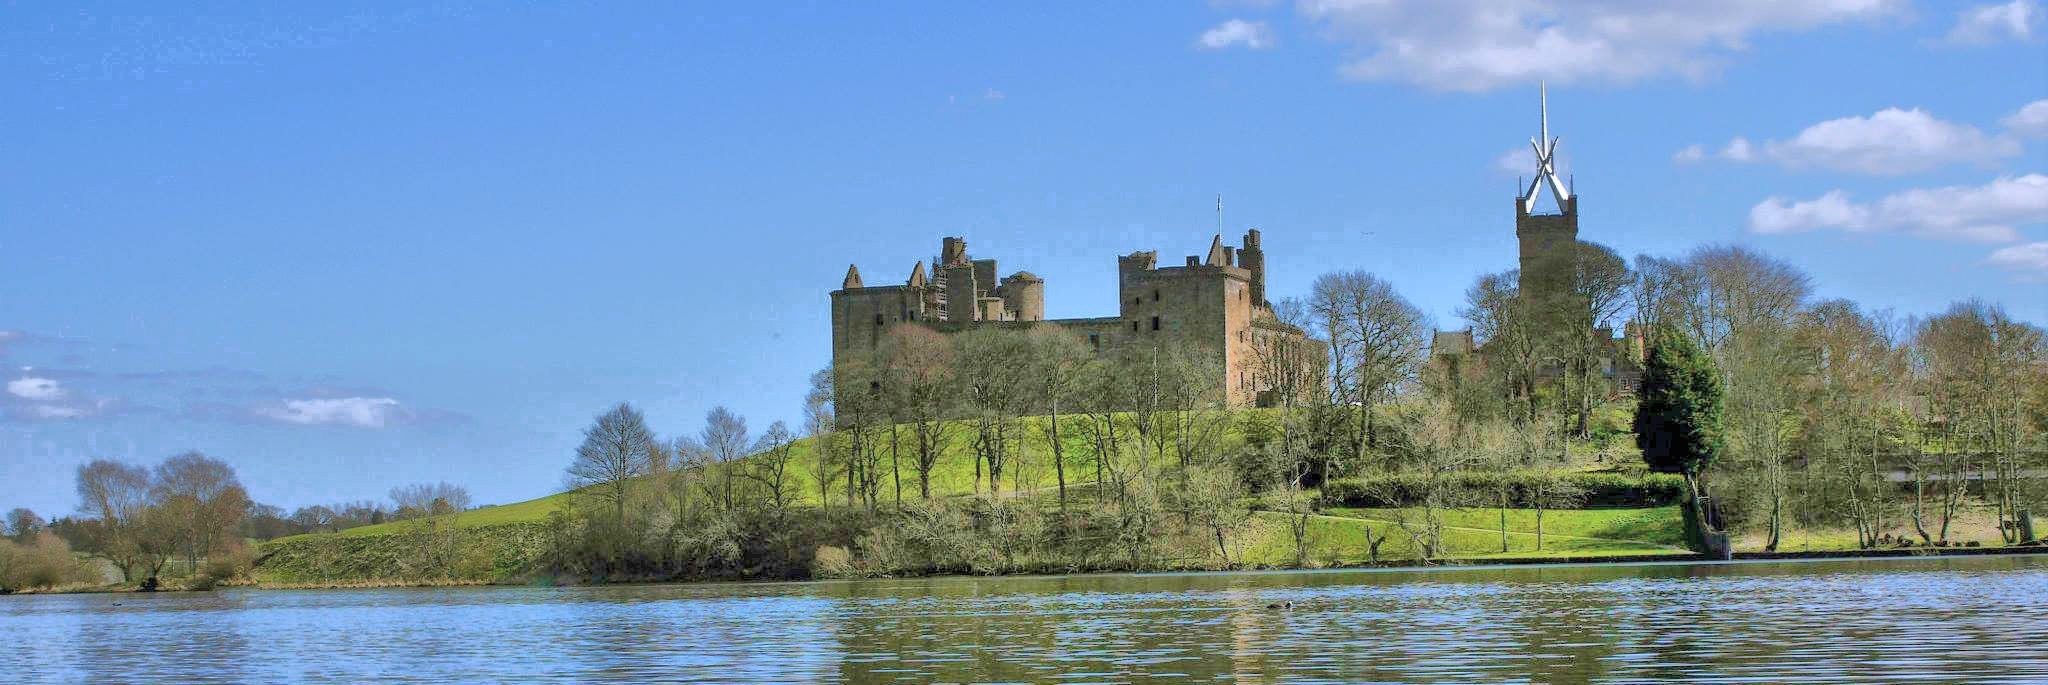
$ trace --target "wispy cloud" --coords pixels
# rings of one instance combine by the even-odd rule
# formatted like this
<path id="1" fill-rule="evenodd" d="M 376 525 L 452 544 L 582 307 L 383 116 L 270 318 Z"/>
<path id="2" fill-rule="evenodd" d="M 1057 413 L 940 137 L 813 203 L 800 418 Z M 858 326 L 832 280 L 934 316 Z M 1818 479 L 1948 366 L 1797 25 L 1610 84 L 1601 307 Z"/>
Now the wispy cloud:
<path id="1" fill-rule="evenodd" d="M 66 420 L 116 414 L 132 408 L 118 398 L 102 397 L 74 390 L 53 374 L 24 375 L 8 380 L 5 384 L 5 393 L 0 395 L 0 417 L 20 421 Z"/>
<path id="2" fill-rule="evenodd" d="M 254 411 L 256 416 L 277 422 L 302 425 L 337 425 L 376 429 L 384 428 L 404 413 L 397 400 L 390 398 L 345 397 L 284 400 L 275 404 L 257 407 Z"/>
<path id="3" fill-rule="evenodd" d="M 1696 0 L 1689 2 L 1616 2 L 1604 0 L 1300 0 L 1300 12 L 1325 26 L 1327 36 L 1358 48 L 1363 56 L 1340 67 L 1341 74 L 1361 80 L 1404 82 L 1430 90 L 1485 91 L 1507 86 L 1524 86 L 1544 77 L 1555 83 L 1601 82 L 1624 83 L 1659 77 L 1701 78 L 1715 72 L 1759 35 L 1802 31 L 1829 25 L 1880 19 L 1904 14 L 1907 0 L 1833 0 L 1798 2 L 1755 0 Z"/>
<path id="4" fill-rule="evenodd" d="M 2048 279 L 2048 240 L 2005 247 L 1994 252 L 1985 260 L 1992 266 L 2017 272 L 2030 280 Z"/>
<path id="5" fill-rule="evenodd" d="M 5 387 L 8 393 L 18 398 L 34 401 L 56 400 L 62 398 L 64 393 L 58 382 L 52 379 L 39 377 L 23 377 L 8 382 Z"/>
<path id="6" fill-rule="evenodd" d="M 2011 2 L 1977 5 L 1958 12 L 1955 25 L 1943 40 L 1948 43 L 1967 45 L 1981 45 L 2013 40 L 2027 40 L 2033 36 L 2042 14 L 2035 0 L 2012 0 Z"/>
<path id="7" fill-rule="evenodd" d="M 1242 47 L 1255 50 L 1271 47 L 1274 43 L 1273 31 L 1267 23 L 1262 21 L 1250 21 L 1233 18 L 1203 32 L 1198 39 L 1198 45 L 1208 49 L 1222 49 L 1234 47 Z"/>
<path id="8" fill-rule="evenodd" d="M 2048 138 L 2048 99 L 2043 99 L 2027 104 L 2011 115 L 2001 119 L 2001 123 L 2014 135 L 2030 138 Z"/>
<path id="9" fill-rule="evenodd" d="M 1820 169 L 1874 175 L 1898 175 L 1925 171 L 1954 164 L 1972 164 L 1987 168 L 2022 151 L 2018 141 L 2006 135 L 1989 135 L 1969 125 L 1941 120 L 1920 109 L 1887 108 L 1868 116 L 1851 116 L 1824 121 L 1805 128 L 1789 140 L 1765 142 L 1759 148 L 1740 136 L 1733 139 L 1712 157 L 1733 162 L 1770 161 L 1792 169 Z M 1694 145 L 1681 150 L 1673 159 L 1682 162 L 1702 161 L 1708 157 L 1702 145 Z"/>

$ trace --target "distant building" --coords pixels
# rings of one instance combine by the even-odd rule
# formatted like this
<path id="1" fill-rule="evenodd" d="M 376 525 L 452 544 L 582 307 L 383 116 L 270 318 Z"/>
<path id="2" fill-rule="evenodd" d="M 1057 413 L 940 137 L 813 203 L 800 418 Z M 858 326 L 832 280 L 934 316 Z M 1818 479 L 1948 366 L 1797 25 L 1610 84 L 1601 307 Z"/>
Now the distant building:
<path id="1" fill-rule="evenodd" d="M 1269 336 L 1304 336 L 1302 330 L 1278 321 L 1266 296 L 1266 266 L 1258 229 L 1244 234 L 1242 248 L 1227 246 L 1215 235 L 1206 257 L 1188 256 L 1182 266 L 1158 267 L 1156 251 L 1140 251 L 1118 257 L 1118 311 L 1117 316 L 1046 320 L 1044 280 L 1024 270 L 999 279 L 996 259 L 972 259 L 962 238 L 945 237 L 930 274 L 920 260 L 901 284 L 866 286 L 857 267 L 850 265 L 840 289 L 831 293 L 833 365 L 875 354 L 889 326 L 912 322 L 946 334 L 987 326 L 1020 329 L 1035 325 L 1054 325 L 1075 332 L 1100 356 L 1129 347 L 1192 349 L 1218 359 L 1214 380 L 1231 406 L 1253 405 L 1267 387 L 1256 370 L 1255 343 Z"/>
<path id="2" fill-rule="evenodd" d="M 1537 173 L 1525 190 L 1515 198 L 1515 225 L 1518 248 L 1518 296 L 1540 302 L 1564 302 L 1572 285 L 1571 260 L 1557 257 L 1578 243 L 1579 215 L 1578 197 L 1568 183 L 1559 179 L 1553 164 L 1559 139 L 1550 137 L 1547 124 L 1547 94 L 1541 104 L 1542 120 L 1540 137 L 1532 141 L 1537 155 Z M 1645 352 L 1641 331 L 1632 323 L 1624 327 L 1624 337 L 1615 338 L 1610 327 L 1591 332 L 1606 344 L 1607 351 L 1599 361 L 1599 372 L 1614 383 L 1618 393 L 1632 393 L 1639 381 Z M 1450 373 L 1461 380 L 1475 377 L 1485 369 L 1486 345 L 1476 342 L 1471 329 L 1460 331 L 1436 331 L 1425 368 L 1439 374 Z M 1538 212 L 1538 200 L 1547 193 L 1556 208 L 1552 213 Z M 1555 379 L 1559 372 L 1553 365 L 1542 373 Z"/>

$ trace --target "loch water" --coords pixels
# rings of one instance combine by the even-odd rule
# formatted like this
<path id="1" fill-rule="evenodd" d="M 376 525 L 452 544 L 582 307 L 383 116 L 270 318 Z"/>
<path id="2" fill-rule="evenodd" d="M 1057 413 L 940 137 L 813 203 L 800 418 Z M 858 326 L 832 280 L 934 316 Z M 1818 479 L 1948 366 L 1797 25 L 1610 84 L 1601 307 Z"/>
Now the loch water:
<path id="1" fill-rule="evenodd" d="M 351 590 L 231 590 L 207 593 L 0 596 L 0 682 L 25 682 L 1105 682 L 1335 683 L 1340 682 L 1757 682 L 2048 682 L 2048 555 L 1854 560 L 974 578 L 540 588 L 500 587 Z"/>

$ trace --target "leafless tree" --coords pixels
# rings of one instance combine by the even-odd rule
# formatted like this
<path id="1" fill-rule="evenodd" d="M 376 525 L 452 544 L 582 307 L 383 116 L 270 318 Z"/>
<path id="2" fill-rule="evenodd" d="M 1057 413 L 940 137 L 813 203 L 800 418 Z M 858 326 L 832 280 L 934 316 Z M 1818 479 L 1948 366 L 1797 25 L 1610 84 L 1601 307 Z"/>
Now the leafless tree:
<path id="1" fill-rule="evenodd" d="M 884 394 L 900 419 L 911 426 L 916 445 L 915 468 L 918 474 L 920 498 L 932 497 L 930 478 L 940 459 L 952 443 L 957 424 L 948 420 L 955 410 L 958 399 L 956 380 L 956 351 L 952 343 L 939 333 L 918 325 L 900 324 L 887 329 L 881 351 L 883 380 L 870 381 L 872 391 L 878 398 Z"/>
<path id="2" fill-rule="evenodd" d="M 35 512 L 26 508 L 15 508 L 6 513 L 7 534 L 18 542 L 23 542 L 31 539 L 44 529 L 45 523 Z"/>
<path id="3" fill-rule="evenodd" d="M 471 503 L 471 497 L 466 488 L 445 482 L 423 483 L 394 487 L 388 494 L 398 508 L 400 518 L 413 518 L 461 512 L 468 509 Z"/>
<path id="4" fill-rule="evenodd" d="M 1022 361 L 1029 357 L 1028 341 L 1010 331 L 984 327 L 956 335 L 954 362 L 960 405 L 975 423 L 974 447 L 978 457 L 977 482 L 985 464 L 991 494 L 999 492 L 1002 476 L 1018 432 L 1015 427 L 1017 415 L 1026 404 L 1031 387 L 1023 376 L 1030 368 Z"/>
<path id="5" fill-rule="evenodd" d="M 721 404 L 707 412 L 704 426 L 699 435 L 700 443 L 716 466 L 710 473 L 718 480 L 723 506 L 728 510 L 734 509 L 733 486 L 735 463 L 747 456 L 746 451 L 750 443 L 749 431 L 745 418 L 732 412 Z"/>
<path id="6" fill-rule="evenodd" d="M 1548 345 L 1553 341 L 1542 334 L 1543 328 L 1534 314 L 1534 307 L 1519 295 L 1517 271 L 1482 275 L 1466 293 L 1466 304 L 1458 313 L 1471 324 L 1474 341 L 1484 352 L 1485 372 L 1493 377 L 1499 388 L 1511 392 L 1517 420 L 1526 422 L 1538 412 L 1537 381 L 1541 363 L 1548 357 Z"/>
<path id="7" fill-rule="evenodd" d="M 97 522 L 91 528 L 98 553 L 116 565 L 122 572 L 124 581 L 132 581 L 139 571 L 147 577 L 155 577 L 174 550 L 164 529 L 169 527 L 163 516 L 156 512 L 151 497 L 150 473 L 146 468 L 103 459 L 97 459 L 79 467 L 75 487 L 80 500 L 79 511 Z"/>
<path id="8" fill-rule="evenodd" d="M 1058 490 L 1058 500 L 1062 513 L 1066 510 L 1068 481 L 1066 471 L 1065 440 L 1062 430 L 1064 422 L 1061 412 L 1063 404 L 1072 407 L 1096 359 L 1075 334 L 1050 326 L 1037 326 L 1028 333 L 1035 405 L 1044 408 L 1049 415 L 1043 425 L 1043 439 L 1050 447 Z"/>
<path id="9" fill-rule="evenodd" d="M 622 403 L 594 419 L 593 425 L 584 431 L 584 439 L 567 471 L 571 487 L 611 507 L 615 523 L 623 525 L 636 479 L 654 473 L 657 448 L 655 437 L 647 427 L 642 414 L 628 403 Z"/>
<path id="10" fill-rule="evenodd" d="M 833 400 L 834 370 L 828 367 L 813 374 L 810 379 L 810 386 L 804 401 L 804 431 L 811 439 L 811 459 L 806 463 L 808 473 L 818 490 L 820 507 L 829 507 L 829 489 L 840 473 L 840 462 L 834 458 L 833 442 L 835 422 Z"/>
<path id="11" fill-rule="evenodd" d="M 152 497 L 171 517 L 178 544 L 185 553 L 188 571 L 196 568 L 199 559 L 230 548 L 239 542 L 235 533 L 249 505 L 249 498 L 230 465 L 197 452 L 188 452 L 171 457 L 156 467 Z"/>
<path id="12" fill-rule="evenodd" d="M 1357 406 L 1359 415 L 1351 445 L 1353 459 L 1363 459 L 1367 448 L 1375 445 L 1375 406 L 1393 398 L 1397 391 L 1415 378 L 1426 346 L 1426 322 L 1420 310 L 1399 295 L 1387 281 L 1360 270 L 1326 274 L 1316 279 L 1308 307 L 1319 328 L 1330 335 L 1332 380 L 1344 402 Z"/>
<path id="13" fill-rule="evenodd" d="M 757 455 L 742 473 L 766 491 L 772 511 L 779 517 L 784 513 L 794 496 L 789 487 L 789 469 L 794 459 L 794 436 L 782 421 L 776 421 L 770 425 L 754 448 Z"/>

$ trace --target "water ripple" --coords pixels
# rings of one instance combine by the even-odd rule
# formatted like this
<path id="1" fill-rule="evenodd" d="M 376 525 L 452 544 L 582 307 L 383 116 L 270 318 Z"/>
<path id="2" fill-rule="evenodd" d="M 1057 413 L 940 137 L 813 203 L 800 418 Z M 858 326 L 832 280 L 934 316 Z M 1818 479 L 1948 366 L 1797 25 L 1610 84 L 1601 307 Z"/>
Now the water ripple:
<path id="1" fill-rule="evenodd" d="M 1100 683 L 1215 681 L 1247 683 L 1429 682 L 2048 682 L 2048 557 L 1841 561 L 1837 562 L 1504 568 L 1435 571 L 1187 574 L 574 588 L 486 588 L 322 591 L 254 591 L 136 596 L 75 595 L 0 598 L 0 674 L 15 682 L 132 681 L 221 682 L 275 681 L 830 682 L 876 683 L 945 681 Z"/>

